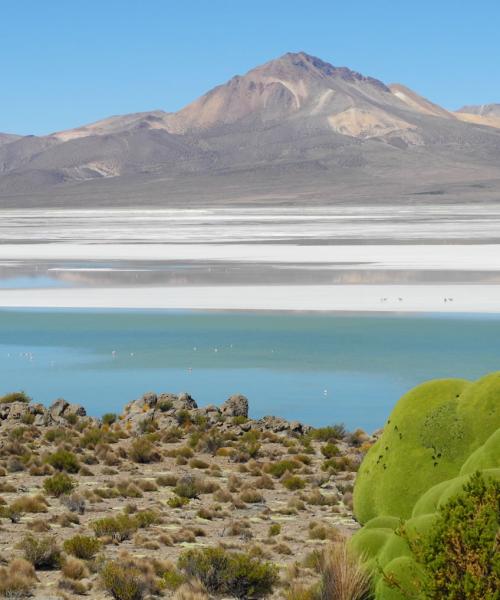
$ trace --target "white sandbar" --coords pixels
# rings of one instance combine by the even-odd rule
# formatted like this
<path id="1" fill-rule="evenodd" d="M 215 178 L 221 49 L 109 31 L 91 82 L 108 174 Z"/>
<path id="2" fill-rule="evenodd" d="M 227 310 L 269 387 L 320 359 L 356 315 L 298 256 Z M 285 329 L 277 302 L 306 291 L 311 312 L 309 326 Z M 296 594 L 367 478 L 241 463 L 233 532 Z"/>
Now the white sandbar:
<path id="1" fill-rule="evenodd" d="M 228 310 L 340 311 L 411 312 L 443 312 L 448 313 L 467 312 L 500 313 L 500 285 L 284 285 L 280 286 L 227 286 L 103 288 L 13 289 L 0 290 L 0 307 L 51 308 L 118 308 Z"/>

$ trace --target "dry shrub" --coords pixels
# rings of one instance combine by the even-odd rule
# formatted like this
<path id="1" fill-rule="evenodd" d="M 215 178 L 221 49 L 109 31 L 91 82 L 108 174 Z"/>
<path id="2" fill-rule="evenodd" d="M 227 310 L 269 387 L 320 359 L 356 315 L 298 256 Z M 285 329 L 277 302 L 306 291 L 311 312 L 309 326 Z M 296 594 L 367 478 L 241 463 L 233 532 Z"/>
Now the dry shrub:
<path id="1" fill-rule="evenodd" d="M 264 501 L 263 495 L 257 490 L 248 488 L 242 491 L 239 497 L 243 502 L 248 503 L 259 503 Z"/>
<path id="2" fill-rule="evenodd" d="M 44 497 L 40 495 L 34 496 L 23 496 L 13 501 L 10 506 L 14 512 L 23 513 L 43 513 L 47 512 L 47 502 Z"/>
<path id="3" fill-rule="evenodd" d="M 309 539 L 327 540 L 336 541 L 339 539 L 339 534 L 338 530 L 334 527 L 325 524 L 317 523 L 313 521 L 309 525 Z"/>
<path id="4" fill-rule="evenodd" d="M 29 562 L 20 558 L 11 561 L 7 567 L 0 567 L 0 596 L 8 598 L 16 598 L 30 596 L 36 581 L 36 574 L 33 565 Z"/>
<path id="5" fill-rule="evenodd" d="M 166 487 L 173 487 L 177 484 L 178 478 L 179 477 L 172 473 L 171 474 L 167 474 L 161 475 L 157 477 L 156 482 L 159 486 Z"/>
<path id="6" fill-rule="evenodd" d="M 80 580 L 89 576 L 89 572 L 86 566 L 85 562 L 77 558 L 69 556 L 64 562 L 62 568 L 62 572 L 65 577 L 69 579 L 76 580 Z"/>
<path id="7" fill-rule="evenodd" d="M 259 489 L 274 489 L 274 484 L 271 478 L 267 475 L 263 475 L 259 477 L 253 482 L 254 486 Z"/>
<path id="8" fill-rule="evenodd" d="M 55 538 L 47 536 L 43 537 L 29 534 L 23 538 L 19 545 L 24 554 L 26 560 L 30 562 L 35 568 L 53 569 L 59 567 L 60 557 L 60 551 Z"/>
<path id="9" fill-rule="evenodd" d="M 331 545 L 324 553 L 320 565 L 320 571 L 321 581 L 318 596 L 320 600 L 368 600 L 371 594 L 371 581 L 369 575 L 363 568 L 360 560 L 349 551 L 346 539 L 342 540 Z"/>
<path id="10" fill-rule="evenodd" d="M 152 559 L 141 559 L 135 558 L 126 553 L 121 553 L 116 561 L 110 561 L 106 562 L 101 570 L 101 580 L 106 590 L 117 600 L 140 600 L 146 596 L 159 593 L 162 587 L 162 582 L 160 578 L 163 573 L 171 568 L 171 564 L 165 562 Z"/>
<path id="11" fill-rule="evenodd" d="M 137 486 L 144 492 L 153 492 L 158 491 L 158 488 L 155 482 L 150 480 L 145 479 L 137 481 Z"/>
<path id="12" fill-rule="evenodd" d="M 41 519 L 36 519 L 30 522 L 30 530 L 31 532 L 40 533 L 45 533 L 49 531 L 50 529 L 50 525 L 46 520 L 39 518 Z"/>
<path id="13" fill-rule="evenodd" d="M 62 590 L 68 591 L 73 594 L 82 595 L 86 595 L 90 588 L 91 584 L 86 585 L 85 583 L 79 580 L 75 580 L 67 578 L 63 578 L 59 580 L 58 587 Z M 61 595 L 62 598 L 66 598 L 68 597 L 62 594 Z"/>
<path id="14" fill-rule="evenodd" d="M 175 593 L 172 600 L 209 600 L 209 597 L 200 582 L 194 580 L 180 586 Z"/>
<path id="15" fill-rule="evenodd" d="M 137 437 L 131 444 L 128 451 L 129 458 L 133 461 L 139 463 L 148 463 L 159 460 L 159 456 L 150 440 L 145 437 Z"/>

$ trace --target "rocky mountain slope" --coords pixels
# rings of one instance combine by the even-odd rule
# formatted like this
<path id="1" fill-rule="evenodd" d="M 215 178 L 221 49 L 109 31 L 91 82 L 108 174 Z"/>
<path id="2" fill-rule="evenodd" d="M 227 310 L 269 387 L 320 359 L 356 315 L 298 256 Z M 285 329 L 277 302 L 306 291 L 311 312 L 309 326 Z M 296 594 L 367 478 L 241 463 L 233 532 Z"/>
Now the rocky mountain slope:
<path id="1" fill-rule="evenodd" d="M 500 188 L 500 124 L 494 110 L 450 113 L 400 84 L 390 85 L 343 67 L 337 67 L 301 52 L 289 53 L 218 86 L 177 113 L 155 111 L 112 117 L 95 123 L 41 137 L 0 138 L 0 206 L 43 205 L 178 205 L 221 202 L 328 202 L 389 199 L 403 201 L 437 194 L 456 198 L 493 199 Z"/>

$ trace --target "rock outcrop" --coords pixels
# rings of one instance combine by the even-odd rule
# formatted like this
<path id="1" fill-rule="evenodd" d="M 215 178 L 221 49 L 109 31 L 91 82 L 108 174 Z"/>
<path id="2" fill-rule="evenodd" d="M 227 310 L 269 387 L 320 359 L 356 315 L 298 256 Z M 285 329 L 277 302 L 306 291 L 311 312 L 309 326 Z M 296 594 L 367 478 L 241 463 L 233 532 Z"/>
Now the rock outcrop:
<path id="1" fill-rule="evenodd" d="M 239 434 L 252 430 L 263 431 L 270 431 L 277 434 L 290 434 L 303 435 L 313 428 L 296 421 L 288 421 L 280 417 L 266 416 L 259 419 L 249 419 L 249 403 L 247 398 L 240 394 L 231 395 L 220 407 L 212 404 L 200 407 L 188 393 L 179 394 L 147 392 L 139 398 L 128 403 L 119 418 L 121 423 L 130 433 L 139 435 L 147 431 L 150 425 L 161 430 L 176 426 L 189 419 L 194 422 L 204 419 L 209 426 L 224 430 L 235 428 Z M 59 397 L 48 408 L 41 404 L 19 401 L 0 404 L 0 426 L 14 426 L 20 423 L 46 426 L 63 425 L 70 420 L 84 418 L 98 425 L 101 420 L 87 416 L 85 408 L 78 404 L 73 404 Z"/>

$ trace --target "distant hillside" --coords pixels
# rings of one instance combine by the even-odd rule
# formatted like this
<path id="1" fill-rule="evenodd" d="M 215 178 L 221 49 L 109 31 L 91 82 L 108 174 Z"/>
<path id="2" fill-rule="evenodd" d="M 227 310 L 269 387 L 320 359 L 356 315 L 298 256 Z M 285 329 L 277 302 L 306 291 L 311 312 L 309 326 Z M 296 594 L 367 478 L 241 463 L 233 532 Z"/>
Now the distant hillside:
<path id="1" fill-rule="evenodd" d="M 301 52 L 289 53 L 222 84 L 176 113 L 154 111 L 112 117 L 87 125 L 41 137 L 0 136 L 0 206 L 49 205 L 176 205 L 237 202 L 251 203 L 369 201 L 423 201 L 436 195 L 446 202 L 461 199 L 489 200 L 498 198 L 500 190 L 500 118 L 495 107 L 466 107 L 452 114 L 399 83 L 390 86 L 344 67 L 337 67 Z"/>

